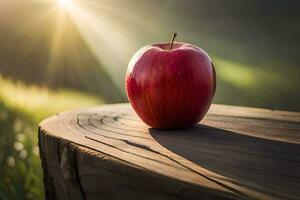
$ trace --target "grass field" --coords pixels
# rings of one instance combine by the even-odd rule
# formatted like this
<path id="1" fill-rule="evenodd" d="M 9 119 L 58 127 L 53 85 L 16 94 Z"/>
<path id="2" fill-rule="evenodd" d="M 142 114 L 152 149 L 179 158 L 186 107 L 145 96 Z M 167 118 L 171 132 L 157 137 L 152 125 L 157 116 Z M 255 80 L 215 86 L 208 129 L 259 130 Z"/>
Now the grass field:
<path id="1" fill-rule="evenodd" d="M 299 89 L 300 81 L 300 68 L 290 67 L 286 64 L 269 64 L 262 67 L 255 65 L 244 64 L 218 58 L 213 56 L 213 61 L 216 68 L 217 76 L 217 88 L 216 95 L 214 99 L 214 103 L 249 106 L 254 107 L 260 107 L 272 109 L 300 111 L 299 103 L 300 97 Z"/>
<path id="2" fill-rule="evenodd" d="M 46 117 L 67 109 L 81 107 L 97 105 L 104 103 L 101 99 L 82 93 L 65 89 L 54 91 L 49 90 L 45 87 L 27 86 L 20 82 L 13 82 L 7 79 L 0 77 L 0 140 L 0 199 L 43 199 L 43 189 L 42 174 L 37 143 L 37 127 L 39 122 Z"/>

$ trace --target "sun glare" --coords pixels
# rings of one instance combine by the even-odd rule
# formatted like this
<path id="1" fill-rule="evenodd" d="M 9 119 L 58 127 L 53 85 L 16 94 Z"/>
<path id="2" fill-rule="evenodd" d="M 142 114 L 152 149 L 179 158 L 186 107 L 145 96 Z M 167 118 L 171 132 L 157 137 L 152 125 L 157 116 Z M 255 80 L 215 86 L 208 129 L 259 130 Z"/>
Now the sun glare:
<path id="1" fill-rule="evenodd" d="M 117 8 L 113 7 L 108 0 L 106 5 L 103 1 L 75 0 L 51 0 L 57 4 L 56 9 L 57 7 L 56 24 L 56 28 L 55 28 L 51 46 L 50 57 L 47 69 L 47 78 L 51 79 L 59 69 L 61 65 L 59 64 L 61 55 L 63 55 L 62 49 L 64 44 L 63 41 L 67 34 L 73 34 L 68 29 L 68 24 L 71 20 L 73 25 L 75 25 L 78 32 L 81 36 L 85 43 L 105 70 L 112 76 L 112 80 L 118 85 L 119 78 L 123 76 L 123 70 L 113 66 L 125 66 L 128 64 L 124 60 L 131 56 L 131 52 L 136 48 L 135 43 L 131 41 L 131 37 L 130 32 L 126 32 L 121 24 L 122 20 L 119 21 L 119 17 L 124 18 L 129 21 L 129 25 L 137 24 L 135 17 L 127 15 L 127 12 L 122 12 Z"/>
<path id="2" fill-rule="evenodd" d="M 66 8 L 70 6 L 72 2 L 71 0 L 57 0 L 58 4 L 63 7 Z"/>

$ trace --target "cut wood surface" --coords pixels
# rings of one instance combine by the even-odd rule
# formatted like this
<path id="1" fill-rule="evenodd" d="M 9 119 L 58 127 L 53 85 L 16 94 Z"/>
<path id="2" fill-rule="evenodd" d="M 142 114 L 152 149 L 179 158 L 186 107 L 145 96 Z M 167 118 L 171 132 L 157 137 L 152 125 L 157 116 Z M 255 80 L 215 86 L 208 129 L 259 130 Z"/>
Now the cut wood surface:
<path id="1" fill-rule="evenodd" d="M 39 131 L 39 144 L 43 170 L 46 195 L 46 199 L 175 199 L 300 199 L 300 113 L 262 109 L 219 105 L 212 105 L 206 117 L 197 125 L 188 129 L 162 131 L 150 128 L 139 119 L 132 109 L 129 104 L 103 105 L 95 108 L 66 111 L 47 119 L 40 124 Z"/>

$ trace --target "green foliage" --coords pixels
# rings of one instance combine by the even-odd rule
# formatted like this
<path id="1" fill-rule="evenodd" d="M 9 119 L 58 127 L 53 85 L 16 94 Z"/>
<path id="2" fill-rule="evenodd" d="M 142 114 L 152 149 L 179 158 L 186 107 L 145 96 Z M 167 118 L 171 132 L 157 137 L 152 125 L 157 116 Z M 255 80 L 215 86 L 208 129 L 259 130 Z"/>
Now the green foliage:
<path id="1" fill-rule="evenodd" d="M 66 109 L 101 104 L 103 101 L 92 96 L 89 96 L 78 92 L 67 90 L 51 91 L 46 88 L 31 86 L 27 86 L 21 83 L 14 83 L 0 77 L 0 130 L 0 199 L 44 199 L 42 172 L 39 156 L 39 152 L 37 144 L 37 131 L 38 123 L 44 118 Z"/>
<path id="2" fill-rule="evenodd" d="M 23 114 L 14 109 L 11 109 L 2 103 L 0 105 L 1 114 L 0 123 L 1 128 L 0 131 L 0 162 L 1 166 L 0 177 L 0 195 L 1 199 L 40 199 L 43 197 L 42 176 L 42 172 L 40 166 L 40 161 L 38 155 L 38 151 L 36 135 L 35 124 L 31 121 Z"/>

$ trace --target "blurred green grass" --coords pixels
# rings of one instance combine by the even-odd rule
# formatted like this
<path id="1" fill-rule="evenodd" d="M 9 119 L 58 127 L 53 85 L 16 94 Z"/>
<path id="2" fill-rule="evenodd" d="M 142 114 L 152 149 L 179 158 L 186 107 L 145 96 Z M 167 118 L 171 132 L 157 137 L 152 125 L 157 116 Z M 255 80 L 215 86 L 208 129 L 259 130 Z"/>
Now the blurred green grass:
<path id="1" fill-rule="evenodd" d="M 42 172 L 39 156 L 37 142 L 37 131 L 38 123 L 46 117 L 61 111 L 72 108 L 83 107 L 102 104 L 104 101 L 98 97 L 67 89 L 62 89 L 54 91 L 44 87 L 28 86 L 20 82 L 14 82 L 0 76 L 0 139 L 0 199 L 44 199 Z"/>
<path id="2" fill-rule="evenodd" d="M 291 67 L 287 64 L 271 64 L 269 63 L 263 66 L 246 64 L 225 60 L 215 56 L 212 57 L 216 70 L 217 76 L 217 88 L 216 95 L 214 99 L 214 103 L 219 103 L 235 105 L 251 106 L 275 109 L 300 111 L 299 103 L 300 95 L 299 91 L 300 79 L 300 68 Z"/>

